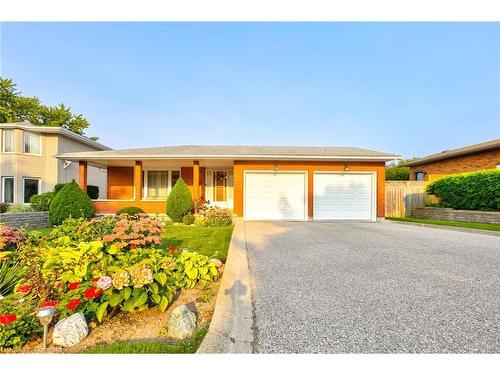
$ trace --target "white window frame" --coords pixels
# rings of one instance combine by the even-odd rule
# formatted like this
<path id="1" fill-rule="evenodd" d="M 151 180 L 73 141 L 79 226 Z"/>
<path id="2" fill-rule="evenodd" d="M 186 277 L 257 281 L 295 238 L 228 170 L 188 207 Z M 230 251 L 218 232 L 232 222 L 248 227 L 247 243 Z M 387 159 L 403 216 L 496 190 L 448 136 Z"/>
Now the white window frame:
<path id="1" fill-rule="evenodd" d="M 3 129 L 2 134 L 2 152 L 5 153 L 15 153 L 15 130 L 13 129 Z M 7 132 L 12 132 L 12 151 L 6 151 L 6 146 L 5 142 L 6 138 L 5 133 Z"/>
<path id="2" fill-rule="evenodd" d="M 42 136 L 40 133 L 27 131 L 23 131 L 23 153 L 29 155 L 34 155 L 38 156 L 42 155 Z M 26 142 L 26 138 L 27 134 L 33 134 L 37 136 L 38 136 L 39 142 L 39 153 L 34 153 L 26 152 L 25 148 Z"/>
<path id="3" fill-rule="evenodd" d="M 2 176 L 1 179 L 2 194 L 1 199 L 2 197 L 2 203 L 13 204 L 15 203 L 15 184 L 16 186 L 15 177 L 13 176 Z M 12 179 L 13 183 L 13 201 L 11 202 L 5 202 L 5 180 L 8 179 Z"/>
<path id="4" fill-rule="evenodd" d="M 38 180 L 38 194 L 40 194 L 42 193 L 41 188 L 41 178 L 37 177 L 23 177 L 22 180 L 22 204 L 23 204 L 27 205 L 31 203 L 28 202 L 28 203 L 25 202 L 25 180 L 29 179 L 32 180 Z"/>
<path id="5" fill-rule="evenodd" d="M 172 184 L 172 172 L 175 171 L 179 172 L 180 177 L 182 177 L 180 168 L 171 168 L 165 169 L 151 168 L 143 169 L 144 174 L 143 189 L 143 195 L 142 199 L 145 200 L 154 200 L 154 201 L 166 199 L 170 193 L 173 187 Z M 165 197 L 153 198 L 148 197 L 148 175 L 150 171 L 160 171 L 167 172 L 167 194 Z"/>

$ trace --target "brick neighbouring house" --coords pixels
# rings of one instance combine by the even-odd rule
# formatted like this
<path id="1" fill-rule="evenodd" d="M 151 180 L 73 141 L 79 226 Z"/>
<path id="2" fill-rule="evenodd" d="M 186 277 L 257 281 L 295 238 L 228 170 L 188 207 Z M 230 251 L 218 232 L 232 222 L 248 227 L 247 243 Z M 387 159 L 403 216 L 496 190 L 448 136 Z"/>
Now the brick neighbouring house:
<path id="1" fill-rule="evenodd" d="M 433 181 L 443 176 L 451 174 L 488 169 L 500 168 L 500 139 L 493 140 L 456 149 L 443 151 L 439 153 L 434 154 L 403 164 L 410 167 L 410 180 L 416 180 Z"/>

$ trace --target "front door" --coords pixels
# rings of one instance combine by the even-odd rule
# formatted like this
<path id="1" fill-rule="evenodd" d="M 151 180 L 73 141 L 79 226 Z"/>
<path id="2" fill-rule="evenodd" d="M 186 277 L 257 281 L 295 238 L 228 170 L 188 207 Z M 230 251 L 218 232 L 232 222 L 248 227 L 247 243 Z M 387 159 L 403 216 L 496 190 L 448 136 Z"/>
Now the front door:
<path id="1" fill-rule="evenodd" d="M 214 201 L 217 202 L 225 202 L 227 199 L 227 172 L 225 171 L 214 171 L 213 173 L 214 189 Z"/>

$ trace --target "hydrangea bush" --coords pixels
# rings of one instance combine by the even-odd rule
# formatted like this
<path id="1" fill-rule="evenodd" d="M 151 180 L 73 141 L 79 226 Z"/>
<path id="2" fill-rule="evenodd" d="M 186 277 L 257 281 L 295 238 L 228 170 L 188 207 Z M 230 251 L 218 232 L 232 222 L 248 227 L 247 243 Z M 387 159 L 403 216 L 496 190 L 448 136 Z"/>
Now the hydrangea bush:
<path id="1" fill-rule="evenodd" d="M 10 251 L 14 250 L 21 239 L 23 233 L 19 230 L 0 223 L 0 251 Z"/>

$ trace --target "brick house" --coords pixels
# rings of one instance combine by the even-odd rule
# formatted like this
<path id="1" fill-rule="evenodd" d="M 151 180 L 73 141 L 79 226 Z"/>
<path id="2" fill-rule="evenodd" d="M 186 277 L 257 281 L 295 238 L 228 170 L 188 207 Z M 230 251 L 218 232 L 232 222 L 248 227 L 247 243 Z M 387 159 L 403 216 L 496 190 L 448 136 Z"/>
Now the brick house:
<path id="1" fill-rule="evenodd" d="M 434 154 L 403 164 L 410 167 L 410 180 L 431 181 L 435 180 L 445 175 L 466 172 L 488 169 L 500 168 L 500 139 L 493 140 L 456 149 L 443 151 L 439 153 Z"/>

